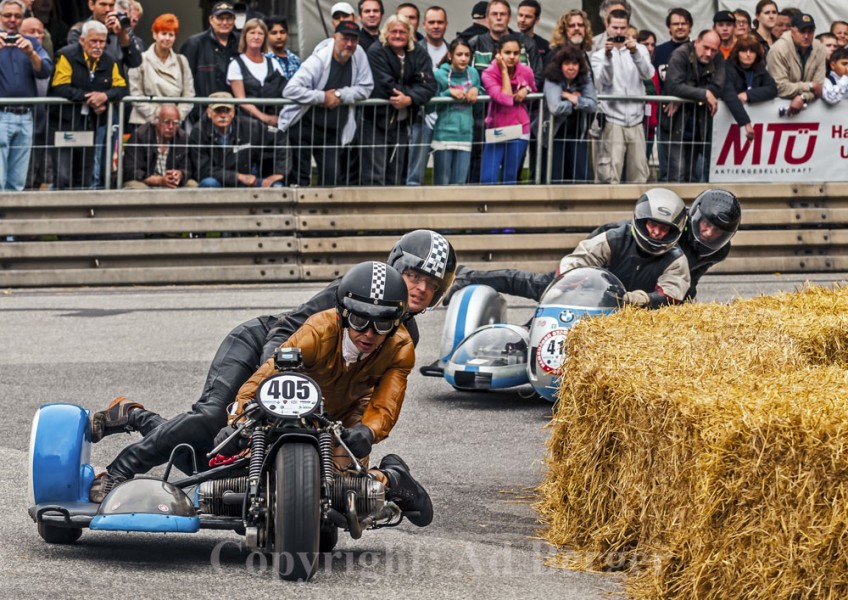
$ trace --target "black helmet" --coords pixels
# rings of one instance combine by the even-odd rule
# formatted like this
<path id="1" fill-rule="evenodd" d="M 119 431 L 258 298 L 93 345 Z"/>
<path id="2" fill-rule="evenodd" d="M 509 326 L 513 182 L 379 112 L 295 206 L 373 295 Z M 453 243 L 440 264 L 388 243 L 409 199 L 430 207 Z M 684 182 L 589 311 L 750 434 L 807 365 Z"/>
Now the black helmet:
<path id="1" fill-rule="evenodd" d="M 400 273 L 409 268 L 422 272 L 438 280 L 439 286 L 429 306 L 431 308 L 439 304 L 445 293 L 453 284 L 457 263 L 455 253 L 450 243 L 439 233 L 429 230 L 419 229 L 403 235 L 390 251 L 387 262 L 389 266 L 393 267 Z"/>
<path id="2" fill-rule="evenodd" d="M 644 193 L 636 203 L 631 226 L 635 240 L 640 249 L 652 255 L 661 255 L 672 249 L 681 236 L 686 222 L 687 214 L 685 204 L 678 194 L 666 188 L 652 188 Z M 658 223 L 668 225 L 670 229 L 667 235 L 659 240 L 651 238 L 646 227 L 646 222 L 650 220 Z"/>
<path id="3" fill-rule="evenodd" d="M 741 207 L 736 195 L 724 189 L 711 189 L 703 192 L 697 196 L 693 203 L 690 211 L 689 238 L 699 255 L 706 256 L 715 253 L 726 245 L 735 234 L 740 224 L 741 218 Z M 707 239 L 703 230 L 703 222 L 713 226 L 711 239 Z"/>
<path id="4" fill-rule="evenodd" d="M 343 326 L 347 326 L 348 315 L 353 314 L 371 321 L 393 321 L 396 328 L 400 323 L 402 318 L 406 313 L 408 306 L 408 294 L 406 284 L 398 271 L 388 267 L 387 263 L 367 261 L 353 266 L 342 278 L 336 292 L 337 308 L 342 318 Z"/>

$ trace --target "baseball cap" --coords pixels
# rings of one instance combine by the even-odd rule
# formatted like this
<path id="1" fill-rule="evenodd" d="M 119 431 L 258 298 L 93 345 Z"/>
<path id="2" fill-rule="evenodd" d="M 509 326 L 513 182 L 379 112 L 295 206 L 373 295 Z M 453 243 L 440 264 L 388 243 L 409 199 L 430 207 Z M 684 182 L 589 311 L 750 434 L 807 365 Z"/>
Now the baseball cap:
<path id="1" fill-rule="evenodd" d="M 482 1 L 476 3 L 473 7 L 471 16 L 473 20 L 474 19 L 485 18 L 487 13 L 488 2 Z"/>
<path id="2" fill-rule="evenodd" d="M 794 16 L 791 22 L 791 26 L 799 29 L 800 30 L 811 28 L 815 29 L 815 23 L 813 17 L 810 15 L 805 13 L 801 13 Z"/>
<path id="3" fill-rule="evenodd" d="M 217 3 L 213 5 L 211 14 L 214 16 L 218 16 L 222 14 L 231 14 L 235 17 L 235 10 L 234 6 L 229 2 L 223 1 Z"/>
<path id="4" fill-rule="evenodd" d="M 359 28 L 354 22 L 350 21 L 341 21 L 336 27 L 334 31 L 336 33 L 340 33 L 344 35 L 353 36 L 359 37 Z"/>
<path id="5" fill-rule="evenodd" d="M 209 95 L 210 99 L 211 98 L 234 99 L 231 93 L 223 91 L 218 91 L 220 92 L 215 92 Z M 207 107 L 213 110 L 217 109 L 215 108 L 226 107 L 231 109 L 235 106 L 233 104 L 221 102 L 211 103 Z"/>
<path id="6" fill-rule="evenodd" d="M 333 5 L 330 12 L 330 16 L 334 16 L 338 13 L 342 13 L 346 15 L 352 15 L 356 14 L 354 9 L 350 3 L 346 2 L 338 2 Z"/>
<path id="7" fill-rule="evenodd" d="M 731 11 L 727 10 L 721 10 L 716 12 L 713 18 L 713 23 L 726 22 L 735 24 L 736 20 L 734 15 Z"/>

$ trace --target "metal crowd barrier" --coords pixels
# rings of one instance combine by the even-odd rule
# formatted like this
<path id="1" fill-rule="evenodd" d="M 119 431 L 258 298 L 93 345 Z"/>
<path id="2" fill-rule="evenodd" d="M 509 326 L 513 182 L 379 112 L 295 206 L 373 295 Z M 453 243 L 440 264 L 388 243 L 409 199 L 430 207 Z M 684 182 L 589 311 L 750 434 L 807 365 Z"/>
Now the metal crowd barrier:
<path id="1" fill-rule="evenodd" d="M 432 164 L 429 130 L 418 114 L 401 123 L 391 121 L 396 113 L 382 110 L 389 102 L 382 100 L 367 100 L 356 105 L 357 137 L 345 145 L 338 136 L 328 135 L 323 112 L 315 113 L 322 118 L 302 120 L 283 134 L 236 109 L 249 130 L 246 137 L 260 141 L 245 150 L 250 154 L 251 173 L 261 179 L 284 167 L 285 185 L 330 187 L 343 186 L 424 185 L 428 164 Z M 100 189 L 121 188 L 132 180 L 138 160 L 151 160 L 152 148 L 133 139 L 127 117 L 134 102 L 161 104 L 184 103 L 206 105 L 221 99 L 199 98 L 126 97 L 100 116 L 96 127 L 74 121 L 82 107 L 60 98 L 0 99 L 0 106 L 32 107 L 34 133 L 26 189 Z M 563 127 L 551 117 L 535 119 L 528 151 L 521 161 L 519 184 L 590 183 L 598 181 L 596 159 L 599 134 L 595 115 L 579 115 L 573 127 Z M 667 165 L 675 159 L 687 165 L 686 177 L 676 181 L 705 181 L 709 163 L 708 144 L 691 140 L 692 132 L 684 128 L 680 140 L 668 139 L 668 133 L 647 131 L 646 157 L 651 173 L 648 181 L 669 181 Z M 215 149 L 211 143 L 192 143 L 188 139 L 195 124 L 185 121 L 181 126 L 187 139 L 173 148 L 185 161 L 185 176 L 180 185 L 199 183 L 192 170 L 203 155 Z M 484 118 L 489 97 L 481 95 L 475 108 L 474 135 L 466 184 L 478 184 L 484 140 Z M 601 96 L 601 100 L 682 102 L 682 112 L 694 110 L 695 105 L 677 98 L 661 96 L 627 97 Z M 261 100 L 251 98 L 226 101 L 235 105 L 250 104 L 276 111 L 294 103 L 285 99 Z M 528 95 L 532 115 L 545 114 L 543 94 Z M 423 113 L 455 103 L 452 98 L 434 98 Z M 625 172 L 621 182 L 629 181 Z"/>
<path id="2" fill-rule="evenodd" d="M 0 287 L 230 283 L 272 283 L 282 281 L 322 281 L 335 278 L 357 261 L 383 258 L 399 235 L 414 228 L 433 228 L 450 237 L 461 263 L 481 269 L 518 268 L 542 272 L 550 269 L 597 225 L 630 217 L 634 201 L 651 185 L 451 186 L 437 187 L 224 189 L 212 194 L 202 190 L 122 190 L 119 194 L 65 191 L 0 195 L 0 239 L 12 238 L 12 243 L 0 243 Z M 848 271 L 848 183 L 806 184 L 757 184 L 726 185 L 743 200 L 743 221 L 729 258 L 716 267 L 715 272 L 736 273 Z M 688 203 L 706 187 L 699 184 L 669 184 Z"/>

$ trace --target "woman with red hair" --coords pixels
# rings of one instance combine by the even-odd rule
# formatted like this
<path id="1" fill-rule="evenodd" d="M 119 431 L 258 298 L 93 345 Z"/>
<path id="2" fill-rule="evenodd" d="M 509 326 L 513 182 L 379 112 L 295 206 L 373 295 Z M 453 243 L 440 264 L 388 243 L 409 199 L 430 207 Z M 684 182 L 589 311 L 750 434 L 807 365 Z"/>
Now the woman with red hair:
<path id="1" fill-rule="evenodd" d="M 195 93 L 193 77 L 187 59 L 172 49 L 179 30 L 179 20 L 174 14 L 166 13 L 156 18 L 152 26 L 154 42 L 143 54 L 142 66 L 129 70 L 129 87 L 131 96 L 155 96 L 176 98 L 183 97 L 194 97 Z M 135 103 L 129 120 L 130 124 L 138 125 L 155 122 L 157 105 L 153 103 Z M 184 120 L 192 108 L 191 104 L 183 103 L 179 105 L 180 119 Z"/>

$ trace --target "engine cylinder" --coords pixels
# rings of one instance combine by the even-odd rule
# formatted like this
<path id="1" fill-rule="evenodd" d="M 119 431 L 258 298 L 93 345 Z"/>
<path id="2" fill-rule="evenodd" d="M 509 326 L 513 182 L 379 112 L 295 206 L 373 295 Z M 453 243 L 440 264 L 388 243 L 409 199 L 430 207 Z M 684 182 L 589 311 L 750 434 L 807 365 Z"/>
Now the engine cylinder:
<path id="1" fill-rule="evenodd" d="M 243 493 L 247 492 L 247 476 L 242 476 L 206 481 L 198 485 L 198 508 L 201 513 L 217 516 L 242 516 L 242 504 L 224 504 L 223 497 L 225 492 Z"/>
<path id="2" fill-rule="evenodd" d="M 382 483 L 369 477 L 351 476 L 335 474 L 332 492 L 332 504 L 333 508 L 344 514 L 347 510 L 345 497 L 348 490 L 353 490 L 357 496 L 356 509 L 358 517 L 362 518 L 382 508 L 385 503 L 385 488 Z"/>

